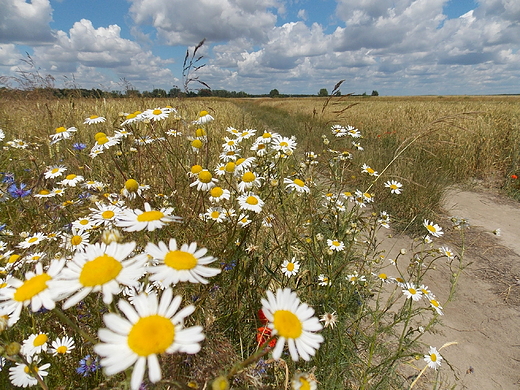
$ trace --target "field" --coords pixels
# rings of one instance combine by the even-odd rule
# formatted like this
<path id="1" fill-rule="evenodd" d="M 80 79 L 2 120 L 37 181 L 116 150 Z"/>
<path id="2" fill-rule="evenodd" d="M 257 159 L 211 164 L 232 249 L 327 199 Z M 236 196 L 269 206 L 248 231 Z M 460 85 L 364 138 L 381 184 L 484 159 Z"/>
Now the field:
<path id="1" fill-rule="evenodd" d="M 0 387 L 35 385 L 50 389 L 164 388 L 353 389 L 449 388 L 457 383 L 443 383 L 437 373 L 450 368 L 441 357 L 447 345 L 424 344 L 422 336 L 435 334 L 445 304 L 454 298 L 459 276 L 467 264 L 464 254 L 466 221 L 456 218 L 440 227 L 439 209 L 446 190 L 452 185 L 490 187 L 513 199 L 520 199 L 520 97 L 468 97 L 366 98 L 345 96 L 328 98 L 147 100 L 143 99 L 94 100 L 2 99 L 0 105 L 3 152 L 0 158 L 0 213 L 3 284 L 0 290 L 0 321 L 3 355 Z M 442 264 L 452 276 L 442 300 L 423 283 L 426 275 Z M 390 257 L 382 250 L 384 234 L 392 231 L 409 235 L 413 246 Z M 437 243 L 445 232 L 456 232 L 461 241 L 451 248 Z"/>

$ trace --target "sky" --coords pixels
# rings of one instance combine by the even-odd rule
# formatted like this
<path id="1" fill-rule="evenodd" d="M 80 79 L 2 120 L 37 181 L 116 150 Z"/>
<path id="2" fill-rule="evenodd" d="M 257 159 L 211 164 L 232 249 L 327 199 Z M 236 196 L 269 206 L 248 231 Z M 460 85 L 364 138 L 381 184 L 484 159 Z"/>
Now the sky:
<path id="1" fill-rule="evenodd" d="M 338 81 L 344 80 L 340 92 L 359 94 L 376 90 L 382 95 L 470 95 L 520 93 L 520 0 L 87 0 L 0 0 L 0 81 L 14 87 L 19 71 L 32 71 L 27 62 L 28 54 L 40 74 L 54 76 L 56 87 L 98 88 L 104 90 L 123 90 L 128 86 L 140 90 L 183 88 L 182 64 L 187 50 L 191 51 L 201 40 L 207 39 L 198 52 L 203 57 L 199 64 L 206 64 L 194 74 L 212 88 L 263 95 L 276 88 L 282 94 L 317 94 L 322 87 L 331 90 Z M 195 90 L 202 86 L 191 82 L 190 87 Z"/>

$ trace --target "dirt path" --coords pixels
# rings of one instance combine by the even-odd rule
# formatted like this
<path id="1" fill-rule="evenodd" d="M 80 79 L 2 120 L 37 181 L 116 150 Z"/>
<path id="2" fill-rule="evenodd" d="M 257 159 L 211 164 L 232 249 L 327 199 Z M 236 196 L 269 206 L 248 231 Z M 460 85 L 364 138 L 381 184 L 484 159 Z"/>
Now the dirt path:
<path id="1" fill-rule="evenodd" d="M 444 202 L 445 219 L 436 221 L 447 231 L 442 240 L 436 239 L 435 245 L 448 245 L 455 253 L 461 253 L 460 232 L 451 229 L 450 216 L 456 216 L 469 220 L 470 227 L 465 234 L 464 263 L 469 264 L 461 274 L 454 299 L 444 306 L 444 316 L 436 334 L 426 334 L 423 341 L 438 348 L 445 343 L 454 341 L 458 343 L 443 349 L 441 353 L 454 370 L 443 364 L 438 376 L 443 382 L 442 388 L 470 389 L 481 390 L 520 390 L 520 203 L 505 199 L 491 193 L 451 190 L 446 194 Z M 426 276 L 426 283 L 443 303 L 448 296 L 450 275 L 449 267 L 440 265 L 437 269 Z M 393 239 L 388 255 L 409 244 L 409 239 L 402 237 Z M 493 233 L 494 229 L 500 229 L 500 237 Z M 430 371 L 428 376 L 430 380 L 434 377 Z"/>

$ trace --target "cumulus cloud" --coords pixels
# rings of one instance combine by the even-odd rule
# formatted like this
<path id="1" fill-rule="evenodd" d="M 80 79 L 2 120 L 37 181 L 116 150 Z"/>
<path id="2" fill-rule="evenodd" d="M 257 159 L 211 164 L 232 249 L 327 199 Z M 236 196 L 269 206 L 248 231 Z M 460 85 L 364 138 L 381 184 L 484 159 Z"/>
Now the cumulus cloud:
<path id="1" fill-rule="evenodd" d="M 24 0 L 0 0 L 0 43 L 13 43 L 30 45 L 33 44 L 45 44 L 53 41 L 54 37 L 49 24 L 52 20 L 52 9 L 49 0 L 33 0 L 29 3 Z"/>
<path id="2" fill-rule="evenodd" d="M 19 62 L 22 57 L 21 53 L 19 52 L 14 44 L 0 44 L 0 66 L 7 66 L 11 67 L 19 63 Z"/>
<path id="3" fill-rule="evenodd" d="M 132 4 L 130 8 L 130 13 L 136 24 L 151 24 L 157 31 L 159 36 L 166 44 L 175 45 L 186 45 L 195 44 L 205 38 L 213 42 L 232 40 L 242 36 L 255 42 L 263 42 L 267 37 L 267 32 L 275 26 L 277 18 L 273 12 L 275 8 L 282 9 L 277 0 L 130 0 Z"/>

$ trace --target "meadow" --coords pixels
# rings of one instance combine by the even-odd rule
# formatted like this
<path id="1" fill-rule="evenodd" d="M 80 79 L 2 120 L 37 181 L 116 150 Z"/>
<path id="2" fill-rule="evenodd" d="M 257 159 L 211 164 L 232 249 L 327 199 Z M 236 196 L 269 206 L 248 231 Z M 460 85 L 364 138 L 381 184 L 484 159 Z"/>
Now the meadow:
<path id="1" fill-rule="evenodd" d="M 459 231 L 463 241 L 465 220 L 454 218 L 450 227 L 437 224 L 438 203 L 449 185 L 491 185 L 518 200 L 520 98 L 516 97 L 478 97 L 367 98 L 343 96 L 326 98 L 242 99 L 1 99 L 0 104 L 0 136 L 3 149 L 0 159 L 0 205 L 2 280 L 0 291 L 1 388 L 37 386 L 46 389 L 231 389 L 385 389 L 449 387 L 439 381 L 439 372 L 450 368 L 442 358 L 443 345 L 423 345 L 421 335 L 435 330 L 451 296 L 438 297 L 422 281 L 441 261 L 453 269 L 452 292 L 465 261 L 461 253 L 435 243 L 447 228 Z M 411 235 L 414 244 L 390 260 L 380 248 L 381 233 L 391 228 Z"/>

